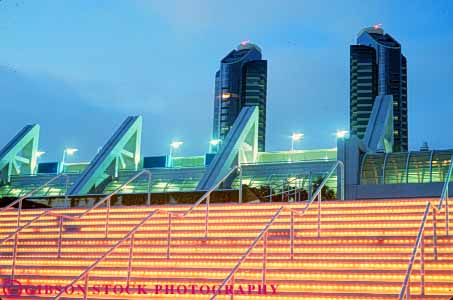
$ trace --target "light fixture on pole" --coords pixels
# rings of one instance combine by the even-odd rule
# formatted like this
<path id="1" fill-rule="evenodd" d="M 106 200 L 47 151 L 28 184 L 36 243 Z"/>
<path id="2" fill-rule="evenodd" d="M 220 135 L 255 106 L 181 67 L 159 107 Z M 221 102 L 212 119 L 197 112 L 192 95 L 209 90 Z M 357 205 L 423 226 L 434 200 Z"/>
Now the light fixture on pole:
<path id="1" fill-rule="evenodd" d="M 339 140 L 340 139 L 347 137 L 347 135 L 350 133 L 346 130 L 339 130 L 336 132 L 336 136 Z"/>
<path id="2" fill-rule="evenodd" d="M 168 167 L 172 167 L 172 159 L 174 150 L 175 150 L 179 149 L 184 142 L 180 141 L 175 141 L 170 144 L 170 149 L 169 158 Z"/>
<path id="3" fill-rule="evenodd" d="M 216 151 L 218 150 L 217 146 L 221 144 L 220 143 L 223 141 L 220 139 L 213 139 L 209 141 L 209 146 L 210 144 L 209 151 L 211 153 L 213 152 L 212 149 L 216 149 Z"/>
<path id="4" fill-rule="evenodd" d="M 35 162 L 33 162 L 31 166 L 32 170 L 31 169 L 32 173 L 32 174 L 36 174 L 38 167 L 38 162 L 39 158 L 45 154 L 47 152 L 41 151 L 39 151 L 39 150 L 35 152 L 35 158 L 36 158 Z"/>
<path id="5" fill-rule="evenodd" d="M 36 153 L 36 157 L 39 158 L 45 154 L 47 152 L 41 151 L 37 151 Z"/>
<path id="6" fill-rule="evenodd" d="M 63 155 L 61 163 L 59 172 L 62 173 L 64 169 L 64 165 L 66 160 L 66 156 L 68 155 L 71 156 L 75 154 L 75 153 L 80 150 L 76 148 L 65 148 L 63 152 Z"/>
<path id="7" fill-rule="evenodd" d="M 291 151 L 293 152 L 294 150 L 295 142 L 303 139 L 304 138 L 304 134 L 302 133 L 293 133 L 291 136 Z"/>

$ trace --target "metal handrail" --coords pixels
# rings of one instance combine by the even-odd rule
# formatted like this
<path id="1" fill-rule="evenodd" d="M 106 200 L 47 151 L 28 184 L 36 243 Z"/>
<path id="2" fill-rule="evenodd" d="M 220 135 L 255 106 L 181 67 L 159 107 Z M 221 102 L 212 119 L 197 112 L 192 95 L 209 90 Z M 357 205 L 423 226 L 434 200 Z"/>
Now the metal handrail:
<path id="1" fill-rule="evenodd" d="M 416 240 L 408 266 L 408 267 L 399 296 L 399 300 L 402 300 L 405 296 L 406 300 L 410 299 L 410 278 L 417 253 L 417 251 L 420 247 L 420 271 L 421 279 L 420 283 L 421 291 L 421 296 L 424 296 L 425 291 L 424 284 L 424 235 L 424 231 L 430 208 L 432 207 L 433 233 L 433 252 L 434 260 L 438 260 L 437 241 L 437 214 L 440 213 L 443 208 L 443 203 L 445 199 L 445 227 L 446 237 L 449 237 L 449 213 L 448 208 L 449 188 L 449 184 L 453 169 L 453 154 L 450 159 L 450 163 L 445 181 L 444 182 L 438 205 L 436 206 L 428 202 L 426 206 L 422 221 L 420 225 Z"/>
<path id="2" fill-rule="evenodd" d="M 144 174 L 148 174 L 148 183 L 147 200 L 147 204 L 150 205 L 151 197 L 151 183 L 152 173 L 148 170 L 145 169 L 136 174 L 128 179 L 126 182 L 119 186 L 119 187 L 103 198 L 97 203 L 91 207 L 81 214 L 75 217 L 73 216 L 61 215 L 61 217 L 66 218 L 72 219 L 72 220 L 76 219 L 81 219 L 93 210 L 97 208 L 102 204 L 106 202 L 107 208 L 106 220 L 105 227 L 105 237 L 108 238 L 110 213 L 111 201 L 112 196 L 116 194 L 120 191 L 126 186 L 135 180 L 139 177 Z"/>
<path id="3" fill-rule="evenodd" d="M 61 177 L 66 177 L 66 186 L 65 197 L 65 201 L 67 201 L 68 197 L 67 193 L 69 182 L 69 176 L 66 174 L 58 174 L 57 176 L 53 177 L 38 187 L 29 192 L 23 196 L 17 199 L 8 205 L 0 209 L 0 214 L 9 209 L 18 203 L 19 203 L 19 207 L 18 210 L 21 211 L 22 207 L 22 202 L 27 198 L 28 198 L 41 189 L 47 186 L 56 180 Z"/>
<path id="4" fill-rule="evenodd" d="M 421 296 L 423 297 L 425 293 L 425 287 L 424 289 L 425 284 L 424 279 L 425 275 L 424 260 L 424 231 L 427 219 L 430 211 L 431 203 L 427 202 L 425 210 L 423 216 L 416 239 L 406 273 L 398 299 L 401 300 L 406 296 L 406 300 L 410 299 L 410 278 L 417 253 L 420 247 L 420 272 L 421 278 L 420 282 Z M 433 216 L 435 214 L 433 211 Z"/>
<path id="5" fill-rule="evenodd" d="M 234 275 L 239 269 L 242 263 L 244 262 L 260 240 L 263 240 L 263 254 L 262 273 L 261 284 L 264 285 L 266 284 L 267 267 L 267 244 L 268 234 L 269 230 L 274 223 L 280 215 L 283 210 L 286 210 L 290 212 L 290 251 L 289 255 L 291 260 L 294 259 L 294 215 L 303 216 L 305 213 L 308 206 L 305 207 L 303 211 L 301 211 L 285 206 L 281 206 L 274 214 L 266 225 L 262 229 L 249 247 L 244 253 L 218 288 L 209 300 L 214 300 L 223 287 L 230 281 L 233 286 L 234 282 Z"/>
<path id="6" fill-rule="evenodd" d="M 85 289 L 84 300 L 87 300 L 88 288 L 88 280 L 89 272 L 93 269 L 126 240 L 130 239 L 127 282 L 129 284 L 132 266 L 132 260 L 134 244 L 134 238 L 133 234 L 146 222 L 157 213 L 166 213 L 168 216 L 168 220 L 167 253 L 167 258 L 170 258 L 171 236 L 171 222 L 174 215 L 178 217 L 183 218 L 187 216 L 205 200 L 207 204 L 206 215 L 206 226 L 205 237 L 207 237 L 208 227 L 209 204 L 210 194 L 222 184 L 233 172 L 237 170 L 241 166 L 236 166 L 229 171 L 224 177 L 211 188 L 193 205 L 184 213 L 175 214 L 174 212 L 161 210 L 159 209 L 155 210 L 146 217 L 137 225 L 132 229 L 119 241 L 107 251 L 75 279 L 66 286 L 71 286 L 83 278 L 84 278 Z M 62 290 L 53 300 L 59 300 L 65 290 Z"/>
<path id="7" fill-rule="evenodd" d="M 41 217 L 49 215 L 58 218 L 59 228 L 57 258 L 61 258 L 61 251 L 63 228 L 63 219 L 77 220 L 81 219 L 94 209 L 98 207 L 103 203 L 107 201 L 107 212 L 105 228 L 105 237 L 108 238 L 110 208 L 110 198 L 125 186 L 140 176 L 145 173 L 148 174 L 148 202 L 150 202 L 151 171 L 143 170 L 130 178 L 127 182 L 123 184 L 92 207 L 88 209 L 78 216 L 74 216 L 55 213 L 50 211 L 46 211 L 37 216 L 22 226 L 20 226 L 21 207 L 22 200 L 38 190 L 38 188 L 10 204 L 1 211 L 4 211 L 19 202 L 19 207 L 16 230 L 5 238 L 0 240 L 0 244 L 11 239 L 14 235 L 13 261 L 11 275 L 12 281 L 14 278 L 18 244 L 18 237 L 20 232 L 41 218 Z M 53 178 L 40 187 L 40 188 L 52 182 L 62 176 L 68 176 L 65 174 L 60 174 Z"/>
<path id="8" fill-rule="evenodd" d="M 450 163 L 446 178 L 443 186 L 439 202 L 437 208 L 437 212 L 440 213 L 444 206 L 444 199 L 445 201 L 445 218 L 446 236 L 449 237 L 449 206 L 448 202 L 449 198 L 449 185 L 451 177 L 453 170 L 453 154 L 450 159 Z"/>
<path id="9" fill-rule="evenodd" d="M 265 196 L 262 198 L 271 198 L 275 196 L 288 194 L 288 195 L 292 192 L 303 189 L 301 187 L 297 187 L 293 189 L 284 191 L 283 188 L 284 188 L 284 184 L 281 185 L 282 190 L 283 191 L 272 194 L 272 188 L 270 186 L 270 192 L 271 194 Z M 290 180 L 289 181 L 287 176 L 286 181 L 288 187 L 290 186 L 289 183 L 293 183 L 295 180 L 297 186 L 297 180 L 298 180 L 302 179 L 298 176 L 304 176 L 300 174 L 298 175 L 296 175 L 295 178 L 294 178 Z M 270 176 L 276 175 L 278 174 L 273 174 Z"/>
<path id="10" fill-rule="evenodd" d="M 282 205 L 274 214 L 271 219 L 263 228 L 255 239 L 249 247 L 244 253 L 235 265 L 219 287 L 213 294 L 209 300 L 214 300 L 218 294 L 221 289 L 231 280 L 234 285 L 234 275 L 239 269 L 242 263 L 244 262 L 251 252 L 261 239 L 263 239 L 263 270 L 262 281 L 266 282 L 265 281 L 265 271 L 264 269 L 266 265 L 265 261 L 267 255 L 266 248 L 268 231 L 271 225 L 273 224 L 284 208 Z"/>
<path id="11" fill-rule="evenodd" d="M 315 192 L 310 199 L 310 200 L 315 199 L 318 194 L 322 191 L 322 189 L 326 184 L 328 180 L 335 170 L 336 170 L 339 166 L 341 171 L 340 186 L 340 199 L 344 201 L 344 164 L 343 162 L 338 160 L 327 173 L 323 180 Z M 302 188 L 295 188 L 290 190 L 284 191 L 269 195 L 265 196 L 264 197 L 264 198 L 268 198 L 279 195 L 289 194 L 293 192 L 296 192 Z M 290 181 L 287 182 L 291 182 L 299 179 L 300 178 L 297 178 Z"/>
<path id="12" fill-rule="evenodd" d="M 0 245 L 14 237 L 13 255 L 12 262 L 11 278 L 14 279 L 15 273 L 15 267 L 17 259 L 17 252 L 18 238 L 19 232 L 28 227 L 43 216 L 47 215 L 51 212 L 46 211 L 37 216 L 20 227 L 22 211 L 22 205 L 23 201 L 41 189 L 47 186 L 55 181 L 61 177 L 65 177 L 66 179 L 65 186 L 66 184 L 65 193 L 65 202 L 67 203 L 68 196 L 67 194 L 69 183 L 69 176 L 66 174 L 59 174 L 53 177 L 48 181 L 19 198 L 0 210 L 0 214 L 8 210 L 18 204 L 17 214 L 16 229 L 15 231 L 4 238 L 0 241 Z"/>
<path id="13" fill-rule="evenodd" d="M 141 227 L 143 225 L 157 213 L 161 210 L 154 210 L 145 217 L 141 222 L 136 225 L 127 233 L 114 245 L 93 263 L 89 266 L 76 278 L 67 285 L 67 287 L 73 286 L 77 282 L 83 278 L 84 278 L 84 300 L 88 299 L 87 298 L 88 292 L 88 285 L 89 273 L 100 263 L 106 259 L 109 255 L 123 244 L 126 240 L 130 239 L 130 245 L 128 263 L 128 269 L 127 282 L 129 283 L 131 272 L 132 260 L 133 256 L 134 240 L 134 235 Z M 62 289 L 52 300 L 57 300 L 61 298 L 66 289 Z"/>
<path id="14" fill-rule="evenodd" d="M 335 164 L 333 165 L 331 169 L 325 177 L 315 192 L 312 196 L 313 200 L 317 195 L 321 193 L 322 189 L 326 184 L 328 180 L 337 169 L 339 166 L 340 168 L 340 199 L 344 201 L 344 188 L 345 190 L 344 182 L 345 172 L 344 168 L 344 164 L 341 160 L 337 160 Z"/>
<path id="15" fill-rule="evenodd" d="M 18 233 L 22 230 L 28 227 L 37 220 L 43 216 L 47 215 L 51 212 L 47 211 L 44 211 L 44 212 L 34 218 L 25 224 L 20 227 L 16 229 L 16 231 L 10 234 L 6 237 L 0 241 L 0 244 L 9 240 L 14 237 L 13 252 L 11 275 L 11 280 L 14 280 L 15 273 L 15 269 L 17 258 L 17 249 L 18 245 L 19 235 Z"/>
<path id="16" fill-rule="evenodd" d="M 208 239 L 209 225 L 209 215 L 210 197 L 211 193 L 215 190 L 226 180 L 230 177 L 233 172 L 239 170 L 241 177 L 242 173 L 242 169 L 240 165 L 237 165 L 227 172 L 227 174 L 223 177 L 212 187 L 207 191 L 184 213 L 177 213 L 169 211 L 162 211 L 167 213 L 168 217 L 167 236 L 167 259 L 170 259 L 171 254 L 171 250 L 172 230 L 171 231 L 172 221 L 173 217 L 175 216 L 181 219 L 187 217 L 196 208 L 204 201 L 206 200 L 205 226 L 204 237 L 205 241 Z M 242 179 L 240 183 L 239 198 L 239 202 L 241 202 L 242 195 Z"/>
<path id="17" fill-rule="evenodd" d="M 311 198 L 302 210 L 298 210 L 285 206 L 281 206 L 274 214 L 271 219 L 263 228 L 258 235 L 233 268 L 213 295 L 209 300 L 214 300 L 222 288 L 230 281 L 234 284 L 234 275 L 239 269 L 242 263 L 246 260 L 248 256 L 261 239 L 263 239 L 263 251 L 262 284 L 263 286 L 266 281 L 266 276 L 267 268 L 266 270 L 267 254 L 267 238 L 268 232 L 271 226 L 275 221 L 283 210 L 288 210 L 290 213 L 290 259 L 294 259 L 294 215 L 303 216 L 314 201 L 316 199 L 318 199 L 317 219 L 317 235 L 320 239 L 321 227 L 321 190 L 326 184 L 329 178 L 339 166 L 341 169 L 341 199 L 344 200 L 344 165 L 342 161 L 337 161 L 335 164 L 313 194 Z"/>
<path id="18" fill-rule="evenodd" d="M 183 214 L 181 215 L 184 217 L 186 217 L 188 215 L 206 199 L 208 199 L 211 193 L 219 187 L 224 181 L 230 177 L 233 172 L 241 168 L 240 167 L 239 165 L 234 167 L 222 178 L 212 187 L 202 195 L 196 203 Z"/>

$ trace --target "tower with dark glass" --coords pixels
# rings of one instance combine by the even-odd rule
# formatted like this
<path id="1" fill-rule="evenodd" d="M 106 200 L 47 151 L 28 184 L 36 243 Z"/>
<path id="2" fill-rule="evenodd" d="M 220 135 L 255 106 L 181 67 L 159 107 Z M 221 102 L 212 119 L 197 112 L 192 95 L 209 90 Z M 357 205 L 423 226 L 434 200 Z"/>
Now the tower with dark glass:
<path id="1" fill-rule="evenodd" d="M 220 141 L 219 146 L 227 135 L 243 106 L 257 106 L 259 110 L 258 143 L 258 151 L 265 151 L 266 121 L 267 66 L 267 61 L 262 59 L 262 55 L 261 50 L 258 46 L 248 42 L 242 42 L 237 49 L 233 50 L 221 60 L 220 69 L 216 72 L 215 83 L 213 130 L 212 138 L 216 141 Z M 218 146 L 214 146 L 211 151 L 216 152 Z"/>
<path id="2" fill-rule="evenodd" d="M 401 51 L 401 46 L 391 35 L 384 33 L 383 29 L 377 26 L 366 28 L 359 32 L 357 39 L 357 45 L 350 45 L 350 130 L 351 134 L 356 135 L 360 138 L 364 137 L 368 122 L 376 96 L 381 95 L 393 95 L 393 106 L 394 152 L 402 152 L 408 150 L 408 122 L 407 99 L 407 62 L 405 57 Z"/>

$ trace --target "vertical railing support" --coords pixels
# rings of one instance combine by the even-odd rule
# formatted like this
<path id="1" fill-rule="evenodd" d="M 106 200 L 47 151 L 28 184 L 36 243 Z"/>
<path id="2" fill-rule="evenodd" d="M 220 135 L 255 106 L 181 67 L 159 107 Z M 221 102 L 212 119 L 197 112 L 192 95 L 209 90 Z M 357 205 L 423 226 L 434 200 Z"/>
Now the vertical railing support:
<path id="1" fill-rule="evenodd" d="M 318 206 L 317 223 L 317 237 L 320 238 L 321 232 L 321 190 L 318 195 Z"/>
<path id="2" fill-rule="evenodd" d="M 432 212 L 433 224 L 433 252 L 434 260 L 437 260 L 438 258 L 437 239 L 437 211 L 435 207 L 433 206 Z"/>
<path id="3" fill-rule="evenodd" d="M 235 282 L 235 278 L 234 274 L 231 278 L 230 282 L 231 286 L 231 290 L 230 288 L 231 293 L 230 300 L 234 300 L 234 286 Z"/>
<path id="4" fill-rule="evenodd" d="M 106 205 L 107 205 L 106 217 L 105 232 L 105 238 L 108 238 L 109 230 L 109 226 L 110 210 L 111 202 L 111 198 L 108 198 Z"/>
<path id="5" fill-rule="evenodd" d="M 293 260 L 294 258 L 294 213 L 295 212 L 291 211 L 290 218 L 290 259 Z"/>
<path id="6" fill-rule="evenodd" d="M 22 204 L 23 200 L 21 200 L 20 202 L 19 200 L 18 209 L 17 219 L 16 226 L 16 232 L 19 229 L 21 216 L 22 210 Z"/>
<path id="7" fill-rule="evenodd" d="M 151 192 L 152 174 L 150 173 L 148 173 L 147 191 L 147 206 L 150 206 L 151 204 Z"/>
<path id="8" fill-rule="evenodd" d="M 425 294 L 425 262 L 424 255 L 425 257 L 424 238 L 424 232 L 420 243 L 420 294 L 423 298 Z"/>
<path id="9" fill-rule="evenodd" d="M 68 208 L 69 208 L 69 200 L 68 196 L 69 182 L 69 177 L 70 176 L 66 175 L 65 180 L 65 207 Z"/>
<path id="10" fill-rule="evenodd" d="M 266 264 L 267 260 L 267 251 L 268 235 L 268 231 L 265 232 L 263 239 L 263 253 L 262 272 L 262 286 L 264 287 L 266 283 L 267 268 Z"/>
<path id="11" fill-rule="evenodd" d="M 209 211 L 210 199 L 210 195 L 208 195 L 206 201 L 206 205 L 205 222 L 205 229 L 204 238 L 207 242 L 208 237 L 208 233 L 209 219 Z"/>
<path id="12" fill-rule="evenodd" d="M 57 258 L 61 258 L 61 254 L 62 240 L 63 222 L 63 216 L 59 216 L 58 219 L 58 224 L 59 230 L 57 250 Z"/>
<path id="13" fill-rule="evenodd" d="M 17 232 L 14 237 L 13 259 L 12 264 L 11 276 L 11 280 L 14 280 L 16 263 L 17 257 L 17 249 L 18 245 L 19 233 Z M 20 226 L 20 222 L 22 209 L 22 205 L 23 201 L 21 199 L 18 204 L 18 212 L 16 226 L 16 231 L 18 230 Z"/>
<path id="14" fill-rule="evenodd" d="M 172 213 L 170 212 L 168 212 L 168 219 L 167 236 L 167 245 L 166 258 L 169 259 L 170 259 L 170 255 L 171 239 L 171 233 L 172 217 Z"/>
<path id="15" fill-rule="evenodd" d="M 410 300 L 410 295 L 411 283 L 409 279 L 406 291 L 406 300 Z"/>
<path id="16" fill-rule="evenodd" d="M 341 187 L 340 196 L 341 200 L 345 200 L 345 183 L 344 185 L 345 179 L 345 168 L 343 163 L 340 163 L 340 177 L 341 175 L 340 184 L 340 189 Z"/>
<path id="17" fill-rule="evenodd" d="M 134 246 L 135 234 L 132 234 L 130 238 L 129 253 L 128 266 L 128 270 L 126 283 L 126 287 L 128 287 L 129 286 L 132 269 L 132 265 Z"/>
<path id="18" fill-rule="evenodd" d="M 272 186 L 273 185 L 269 184 L 269 202 L 272 202 Z"/>
<path id="19" fill-rule="evenodd" d="M 239 189 L 239 203 L 242 203 L 243 201 L 243 171 L 241 166 L 239 165 L 238 164 L 239 172 L 239 178 L 240 182 Z"/>
<path id="20" fill-rule="evenodd" d="M 282 182 L 281 193 L 281 201 L 284 202 L 284 193 L 285 185 L 285 181 L 283 178 Z"/>
<path id="21" fill-rule="evenodd" d="M 85 273 L 84 280 L 84 292 L 83 299 L 86 300 L 88 299 L 88 292 L 89 294 L 88 288 L 89 272 L 86 275 Z"/>
<path id="22" fill-rule="evenodd" d="M 17 246 L 19 237 L 19 233 L 16 233 L 15 235 L 14 242 L 13 257 L 12 262 L 11 279 L 12 280 L 14 280 L 15 275 L 15 271 L 17 256 Z"/>
<path id="23" fill-rule="evenodd" d="M 449 235 L 449 206 L 448 202 L 449 198 L 449 188 L 448 190 L 449 183 L 447 183 L 446 188 L 446 196 L 445 200 L 446 200 L 445 214 L 446 230 L 446 236 L 448 239 Z"/>

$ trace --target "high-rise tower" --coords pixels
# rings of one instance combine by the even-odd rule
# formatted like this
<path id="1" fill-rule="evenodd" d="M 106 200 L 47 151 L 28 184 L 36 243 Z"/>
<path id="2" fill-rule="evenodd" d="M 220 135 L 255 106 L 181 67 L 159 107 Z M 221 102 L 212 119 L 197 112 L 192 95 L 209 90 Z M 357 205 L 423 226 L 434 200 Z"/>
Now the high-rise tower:
<path id="1" fill-rule="evenodd" d="M 220 69 L 216 72 L 215 85 L 214 113 L 213 128 L 213 140 L 218 140 L 223 141 L 227 135 L 242 107 L 247 106 L 259 106 L 258 151 L 265 151 L 266 117 L 266 101 L 267 79 L 267 61 L 262 59 L 261 49 L 256 45 L 245 41 L 240 44 L 237 49 L 233 50 L 221 60 Z M 212 147 L 215 153 L 217 147 Z"/>
<path id="2" fill-rule="evenodd" d="M 383 29 L 378 26 L 370 27 L 360 31 L 357 38 L 357 45 L 350 45 L 350 132 L 361 138 L 364 136 L 368 122 L 376 96 L 381 95 L 393 95 L 393 102 L 394 152 L 403 152 L 408 150 L 408 122 L 407 99 L 407 60 L 401 52 L 401 45 L 392 37 L 388 34 L 385 34 Z"/>

